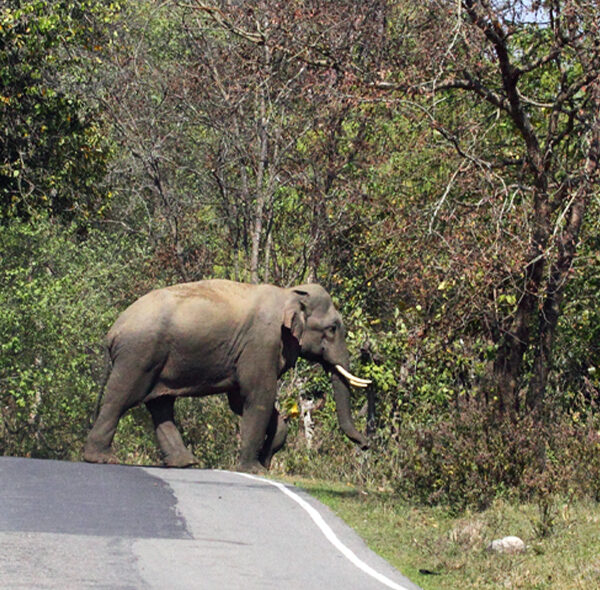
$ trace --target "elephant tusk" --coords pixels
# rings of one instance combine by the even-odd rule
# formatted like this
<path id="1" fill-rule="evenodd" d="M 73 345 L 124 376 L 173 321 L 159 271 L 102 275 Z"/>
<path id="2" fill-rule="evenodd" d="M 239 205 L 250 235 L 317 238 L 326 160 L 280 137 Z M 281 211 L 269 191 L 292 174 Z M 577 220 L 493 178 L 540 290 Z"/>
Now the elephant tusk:
<path id="1" fill-rule="evenodd" d="M 350 384 L 354 386 L 363 388 L 368 386 L 373 381 L 369 380 L 360 378 L 353 375 L 341 366 L 341 365 L 337 364 L 339 365 L 335 365 L 336 370 L 347 379 Z"/>

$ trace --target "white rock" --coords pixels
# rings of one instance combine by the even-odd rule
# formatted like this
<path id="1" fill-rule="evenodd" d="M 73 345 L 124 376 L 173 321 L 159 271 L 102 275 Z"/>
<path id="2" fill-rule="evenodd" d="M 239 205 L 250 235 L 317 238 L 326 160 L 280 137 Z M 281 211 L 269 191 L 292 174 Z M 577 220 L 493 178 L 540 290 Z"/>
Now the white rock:
<path id="1" fill-rule="evenodd" d="M 491 552 L 504 553 L 515 553 L 524 552 L 526 549 L 525 543 L 518 537 L 514 536 L 508 536 L 501 539 L 497 539 L 493 541 L 488 545 L 487 550 Z"/>

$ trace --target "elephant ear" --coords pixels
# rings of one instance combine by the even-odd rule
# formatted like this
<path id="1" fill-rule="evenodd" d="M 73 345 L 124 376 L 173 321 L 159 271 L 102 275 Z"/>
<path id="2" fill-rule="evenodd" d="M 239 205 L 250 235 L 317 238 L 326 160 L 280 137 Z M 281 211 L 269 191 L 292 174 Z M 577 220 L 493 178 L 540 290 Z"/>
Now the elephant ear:
<path id="1" fill-rule="evenodd" d="M 283 326 L 289 330 L 297 341 L 301 342 L 306 323 L 306 308 L 304 300 L 308 297 L 308 293 L 300 290 L 293 290 L 292 294 L 285 306 L 283 316 Z"/>

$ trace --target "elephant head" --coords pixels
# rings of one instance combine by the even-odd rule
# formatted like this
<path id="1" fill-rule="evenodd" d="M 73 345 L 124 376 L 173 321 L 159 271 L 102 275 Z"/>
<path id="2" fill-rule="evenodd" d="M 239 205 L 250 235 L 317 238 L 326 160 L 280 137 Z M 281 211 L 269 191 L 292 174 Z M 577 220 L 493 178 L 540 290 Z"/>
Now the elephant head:
<path id="1" fill-rule="evenodd" d="M 290 290 L 284 313 L 284 327 L 288 329 L 299 345 L 299 355 L 307 360 L 320 363 L 331 376 L 338 423 L 345 434 L 363 449 L 368 448 L 368 443 L 364 435 L 357 430 L 351 417 L 349 384 L 358 387 L 366 387 L 371 381 L 356 377 L 349 372 L 349 355 L 346 344 L 344 326 L 340 315 L 335 308 L 327 291 L 318 285 L 310 284 L 297 287 Z"/>

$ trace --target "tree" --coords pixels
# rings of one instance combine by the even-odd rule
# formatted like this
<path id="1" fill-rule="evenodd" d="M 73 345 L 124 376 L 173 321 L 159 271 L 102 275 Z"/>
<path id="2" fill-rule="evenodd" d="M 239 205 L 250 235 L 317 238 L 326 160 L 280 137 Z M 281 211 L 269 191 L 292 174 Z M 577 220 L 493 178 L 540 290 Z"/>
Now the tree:
<path id="1" fill-rule="evenodd" d="M 494 367 L 501 402 L 520 408 L 519 390 L 523 387 L 528 355 L 532 358 L 532 375 L 527 388 L 526 403 L 530 409 L 539 408 L 543 400 L 551 364 L 552 350 L 566 286 L 569 279 L 585 214 L 598 183 L 598 159 L 600 155 L 600 52 L 600 35 L 597 6 L 590 2 L 498 3 L 465 1 L 460 4 L 441 2 L 430 3 L 420 26 L 420 33 L 443 39 L 424 76 L 418 78 L 428 89 L 433 100 L 457 91 L 469 93 L 477 102 L 486 105 L 488 118 L 494 108 L 497 116 L 506 122 L 509 135 L 501 142 L 486 147 L 485 135 L 478 134 L 478 141 L 472 144 L 475 156 L 463 149 L 464 141 L 450 128 L 439 123 L 434 112 L 429 110 L 432 122 L 467 158 L 479 158 L 479 168 L 496 176 L 505 187 L 517 187 L 522 197 L 521 206 L 527 208 L 527 223 L 521 236 L 521 262 L 519 271 L 504 278 L 504 285 L 513 289 L 517 301 L 511 312 L 497 322 L 495 338 L 498 346 Z M 438 25 L 431 16 L 443 15 Z"/>
<path id="2" fill-rule="evenodd" d="M 315 280 L 322 251 L 327 247 L 330 222 L 326 204 L 332 197 L 341 174 L 357 157 L 365 123 L 354 129 L 352 122 L 354 101 L 338 97 L 346 81 L 333 70 L 323 71 L 300 60 L 276 43 L 262 43 L 263 38 L 276 38 L 281 34 L 282 20 L 290 17 L 289 7 L 277 17 L 272 3 L 259 3 L 251 7 L 224 3 L 222 9 L 195 2 L 183 11 L 188 51 L 186 75 L 192 89 L 185 98 L 188 116 L 204 129 L 203 149 L 213 185 L 206 188 L 218 198 L 215 202 L 219 216 L 223 219 L 233 256 L 234 278 L 248 278 L 253 282 L 275 280 L 286 283 L 302 280 Z M 308 236 L 300 236 L 297 229 L 309 223 Z M 240 253 L 246 267 L 240 269 Z"/>
<path id="3" fill-rule="evenodd" d="M 102 41 L 101 18 L 111 19 L 111 11 L 94 0 L 79 0 L 70 2 L 9 0 L 0 8 L 0 77 L 2 84 L 0 99 L 0 120 L 3 131 L 0 137 L 0 216 L 5 217 L 27 217 L 41 210 L 69 219 L 79 214 L 81 221 L 104 205 L 106 197 L 98 183 L 103 177 L 109 148 L 103 138 L 102 122 L 97 110 L 67 82 L 70 73 L 73 77 L 78 66 L 72 55 L 81 47 L 88 57 Z"/>
<path id="4" fill-rule="evenodd" d="M 225 220 L 233 253 L 235 278 L 242 278 L 246 273 L 239 266 L 239 252 L 245 253 L 247 276 L 254 283 L 269 279 L 275 199 L 290 181 L 289 161 L 293 158 L 297 140 L 304 133 L 293 113 L 304 72 L 301 65 L 293 63 L 268 46 L 242 43 L 236 35 L 227 32 L 224 37 L 210 26 L 213 21 L 207 21 L 203 11 L 188 13 L 187 36 L 192 55 L 188 71 L 197 86 L 193 107 L 198 124 L 203 125 L 209 134 L 205 144 L 214 190 L 219 197 L 219 208 Z M 271 25 L 268 21 L 260 20 L 260 30 L 268 30 Z M 237 14 L 242 21 L 247 16 L 241 8 Z"/>

